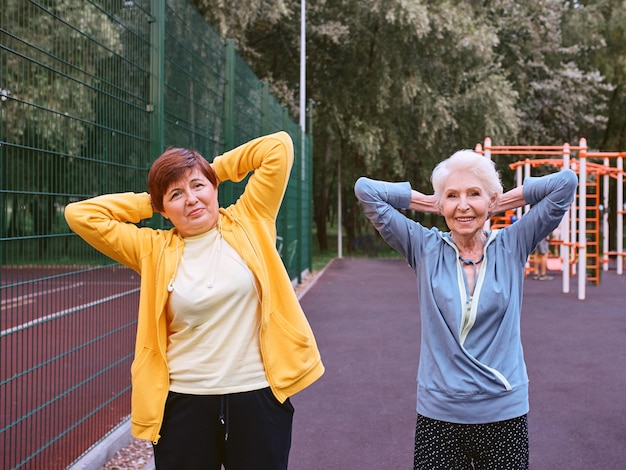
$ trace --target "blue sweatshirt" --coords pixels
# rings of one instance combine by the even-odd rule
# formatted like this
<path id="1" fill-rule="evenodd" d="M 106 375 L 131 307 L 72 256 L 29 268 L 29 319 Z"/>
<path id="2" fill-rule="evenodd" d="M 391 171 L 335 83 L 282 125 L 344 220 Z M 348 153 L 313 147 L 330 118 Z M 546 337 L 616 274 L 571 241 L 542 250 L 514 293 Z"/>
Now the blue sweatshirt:
<path id="1" fill-rule="evenodd" d="M 528 379 L 521 341 L 520 318 L 525 267 L 528 257 L 537 244 L 557 227 L 572 201 L 577 187 L 577 177 L 570 169 L 546 176 L 525 178 L 523 189 L 524 200 L 534 206 L 520 220 L 505 229 L 488 231 L 484 251 L 484 258 L 478 273 L 473 296 L 468 296 L 464 272 L 458 261 L 459 253 L 448 232 L 425 228 L 397 210 L 408 208 L 411 198 L 410 183 L 392 183 L 361 178 L 355 183 L 355 193 L 369 219 L 387 243 L 404 255 L 416 274 L 419 312 L 421 317 L 421 345 L 418 370 L 417 413 L 430 418 L 454 423 L 473 424 L 501 421 L 518 417 L 528 412 Z"/>

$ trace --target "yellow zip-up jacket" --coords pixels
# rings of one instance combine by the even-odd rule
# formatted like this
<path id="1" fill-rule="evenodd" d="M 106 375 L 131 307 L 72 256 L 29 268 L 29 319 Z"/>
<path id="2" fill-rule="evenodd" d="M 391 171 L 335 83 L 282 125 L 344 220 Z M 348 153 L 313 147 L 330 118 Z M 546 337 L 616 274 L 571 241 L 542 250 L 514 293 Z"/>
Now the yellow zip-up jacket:
<path id="1" fill-rule="evenodd" d="M 287 133 L 280 132 L 255 139 L 214 159 L 213 165 L 220 181 L 240 181 L 253 172 L 242 195 L 236 203 L 226 208 L 220 208 L 219 221 L 223 237 L 240 255 L 259 281 L 262 315 L 260 333 L 260 347 L 267 379 L 276 398 L 281 402 L 310 385 L 323 374 L 324 369 L 312 330 L 297 299 L 290 279 L 276 248 L 276 219 L 286 188 L 293 160 L 293 142 Z M 165 309 L 169 294 L 168 285 L 173 278 L 183 250 L 184 240 L 176 229 L 158 230 L 134 225 L 153 216 L 150 196 L 146 193 L 122 193 L 100 196 L 70 204 L 66 207 L 65 216 L 70 228 L 96 249 L 141 274 L 141 283 L 135 355 L 131 368 L 132 380 L 131 420 L 133 437 L 158 442 L 169 385 L 169 373 L 166 354 L 168 332 Z"/>

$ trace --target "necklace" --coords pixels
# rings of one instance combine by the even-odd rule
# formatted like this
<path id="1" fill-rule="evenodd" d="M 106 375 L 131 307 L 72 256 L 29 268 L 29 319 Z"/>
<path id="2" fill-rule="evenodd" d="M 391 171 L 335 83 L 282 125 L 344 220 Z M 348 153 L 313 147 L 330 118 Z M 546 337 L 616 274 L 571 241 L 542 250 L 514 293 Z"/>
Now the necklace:
<path id="1" fill-rule="evenodd" d="M 483 261 L 484 257 L 484 253 L 483 253 L 478 260 L 474 261 L 469 259 L 464 258 L 459 255 L 459 259 L 463 265 L 470 265 L 470 263 L 473 267 L 473 276 L 474 282 L 476 281 L 477 271 L 477 264 L 481 263 Z"/>
<path id="2" fill-rule="evenodd" d="M 464 258 L 460 255 L 459 254 L 459 259 L 463 264 L 467 265 L 471 264 L 475 266 L 473 267 L 476 267 L 476 265 L 483 261 L 484 257 L 484 252 L 479 258 L 478 260 L 474 261 L 470 259 Z"/>
<path id="3" fill-rule="evenodd" d="M 478 260 L 474 261 L 468 258 L 463 258 L 460 253 L 460 249 L 452 233 L 450 233 L 450 238 L 454 243 L 457 247 L 457 252 L 459 255 L 459 260 L 464 264 L 466 265 L 473 264 L 475 268 L 477 263 L 478 264 L 483 260 L 484 256 L 484 252 L 482 253 Z M 484 244 L 487 237 L 487 233 L 483 231 L 482 235 L 484 238 L 484 240 L 481 240 L 481 244 L 484 250 Z"/>

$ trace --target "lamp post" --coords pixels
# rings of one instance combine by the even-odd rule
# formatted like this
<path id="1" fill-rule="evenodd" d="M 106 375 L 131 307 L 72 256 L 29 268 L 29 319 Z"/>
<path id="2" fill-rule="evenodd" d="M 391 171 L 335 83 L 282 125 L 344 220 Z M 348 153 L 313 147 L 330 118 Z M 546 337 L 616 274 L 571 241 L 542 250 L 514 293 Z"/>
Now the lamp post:
<path id="1" fill-rule="evenodd" d="M 300 104 L 299 102 L 300 110 L 300 115 L 299 122 L 304 139 L 306 124 L 306 92 L 305 88 L 306 84 L 306 27 L 305 29 L 306 21 L 306 5 L 305 0 L 301 0 L 301 30 L 300 53 Z M 304 150 L 304 143 L 303 148 Z"/>

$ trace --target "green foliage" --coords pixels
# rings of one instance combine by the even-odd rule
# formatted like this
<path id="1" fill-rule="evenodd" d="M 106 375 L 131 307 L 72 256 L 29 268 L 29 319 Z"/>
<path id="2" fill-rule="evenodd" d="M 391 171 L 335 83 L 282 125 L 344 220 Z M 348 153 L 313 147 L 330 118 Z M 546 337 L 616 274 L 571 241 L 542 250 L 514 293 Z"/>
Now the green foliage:
<path id="1" fill-rule="evenodd" d="M 576 61 L 583 70 L 597 70 L 611 87 L 607 107 L 603 114 L 607 119 L 605 125 L 587 134 L 589 142 L 601 142 L 598 146 L 601 150 L 623 150 L 626 146 L 626 114 L 623 110 L 626 106 L 626 0 L 593 0 L 589 1 L 566 2 L 568 7 L 563 18 L 564 44 L 577 51 Z"/>
<path id="2" fill-rule="evenodd" d="M 16 54 L 3 54 L 4 86 L 13 100 L 6 102 L 3 109 L 7 123 L 6 134 L 22 145 L 43 144 L 46 149 L 76 155 L 85 144 L 87 132 L 81 121 L 94 119 L 91 91 L 89 85 L 99 59 L 104 55 L 110 55 L 121 47 L 120 34 L 108 16 L 100 10 L 85 8 L 83 2 L 76 0 L 60 2 L 49 2 L 49 9 L 27 7 L 21 1 L 4 1 L 2 14 L 8 20 L 17 20 L 12 26 L 12 36 L 3 39 Z M 99 41 L 102 54 L 93 54 L 90 47 L 94 39 Z M 28 55 L 39 67 L 29 66 L 24 59 Z M 36 103 L 45 103 L 45 110 L 32 107 Z M 81 24 L 82 31 L 72 28 L 70 24 Z M 56 21 L 55 16 L 64 18 L 67 23 Z M 68 80 L 72 81 L 74 86 L 68 86 Z"/>
<path id="3" fill-rule="evenodd" d="M 615 78 L 624 76 L 624 0 L 577 1 L 545 0 L 430 1 L 426 0 L 308 0 L 307 6 L 307 96 L 313 100 L 315 217 L 318 227 L 330 219 L 335 197 L 336 173 L 340 161 L 344 207 L 344 221 L 350 239 L 365 227 L 351 196 L 352 184 L 363 173 L 379 179 L 408 180 L 419 189 L 430 191 L 429 174 L 436 163 L 460 148 L 471 148 L 487 136 L 496 144 L 534 144 L 557 145 L 567 141 L 576 143 L 579 137 L 596 136 L 619 120 L 612 101 L 607 101 L 623 82 Z M 239 44 L 258 75 L 267 79 L 297 115 L 299 84 L 300 0 L 277 1 L 239 0 L 236 9 L 246 11 L 244 20 L 225 8 L 222 0 L 198 0 L 207 14 L 224 32 L 236 34 Z"/>

